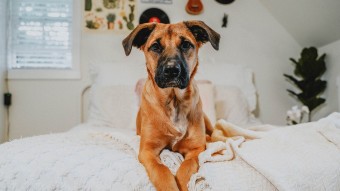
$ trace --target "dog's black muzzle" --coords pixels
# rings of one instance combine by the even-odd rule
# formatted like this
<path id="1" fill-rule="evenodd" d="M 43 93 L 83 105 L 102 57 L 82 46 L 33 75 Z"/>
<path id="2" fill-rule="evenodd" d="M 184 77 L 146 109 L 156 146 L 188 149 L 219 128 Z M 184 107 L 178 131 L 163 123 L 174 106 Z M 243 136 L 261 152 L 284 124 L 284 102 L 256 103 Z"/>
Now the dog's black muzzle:
<path id="1" fill-rule="evenodd" d="M 158 86 L 161 88 L 175 87 L 178 88 L 183 89 L 187 87 L 189 81 L 189 77 L 187 69 L 187 65 L 182 60 L 182 59 L 175 57 L 177 58 L 172 58 L 164 59 L 164 61 L 160 61 L 156 70 L 155 80 Z"/>

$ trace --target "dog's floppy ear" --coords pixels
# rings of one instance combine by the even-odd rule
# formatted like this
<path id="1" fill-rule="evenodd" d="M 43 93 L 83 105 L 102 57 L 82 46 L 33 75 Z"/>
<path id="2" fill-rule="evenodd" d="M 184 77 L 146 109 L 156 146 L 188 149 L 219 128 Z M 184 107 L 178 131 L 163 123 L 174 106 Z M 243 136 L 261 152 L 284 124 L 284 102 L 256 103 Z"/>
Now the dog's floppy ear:
<path id="1" fill-rule="evenodd" d="M 134 46 L 138 48 L 139 48 L 143 45 L 144 45 L 148 38 L 151 33 L 155 27 L 157 25 L 154 23 L 145 23 L 139 25 L 124 39 L 122 43 L 125 51 L 126 56 L 128 56 L 130 53 L 133 45 Z"/>
<path id="2" fill-rule="evenodd" d="M 184 23 L 188 28 L 194 36 L 197 42 L 205 43 L 205 42 L 209 41 L 215 50 L 218 50 L 219 48 L 220 35 L 216 32 L 213 30 L 203 22 L 201 21 L 184 21 Z"/>

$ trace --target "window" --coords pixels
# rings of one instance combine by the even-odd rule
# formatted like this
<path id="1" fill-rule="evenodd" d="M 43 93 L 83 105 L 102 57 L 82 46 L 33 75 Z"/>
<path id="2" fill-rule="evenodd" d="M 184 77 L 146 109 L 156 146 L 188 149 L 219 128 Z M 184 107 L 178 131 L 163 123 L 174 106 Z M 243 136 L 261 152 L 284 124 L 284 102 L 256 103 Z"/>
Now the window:
<path id="1" fill-rule="evenodd" d="M 79 29 L 78 24 L 79 24 L 77 12 L 75 8 L 80 7 L 73 3 L 80 1 L 78 0 L 9 0 L 10 13 L 9 26 L 8 62 L 9 66 L 9 78 L 62 78 L 79 78 L 80 74 L 79 69 L 79 33 Z"/>

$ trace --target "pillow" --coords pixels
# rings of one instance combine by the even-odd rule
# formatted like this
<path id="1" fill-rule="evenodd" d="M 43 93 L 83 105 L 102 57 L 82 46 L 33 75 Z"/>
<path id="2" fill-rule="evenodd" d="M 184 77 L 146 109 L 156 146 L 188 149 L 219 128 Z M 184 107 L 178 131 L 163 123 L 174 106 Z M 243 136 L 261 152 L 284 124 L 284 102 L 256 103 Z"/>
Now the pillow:
<path id="1" fill-rule="evenodd" d="M 202 108 L 205 113 L 209 119 L 213 126 L 215 124 L 216 120 L 215 104 L 214 95 L 214 89 L 213 85 L 210 81 L 204 80 L 201 80 L 197 81 L 197 84 L 199 91 L 202 103 Z M 140 101 L 140 99 L 144 84 L 145 84 L 146 79 L 141 79 L 137 82 L 136 86 L 135 91 L 139 101 Z"/>
<path id="2" fill-rule="evenodd" d="M 205 114 L 206 114 L 212 125 L 213 126 L 215 125 L 216 121 L 215 101 L 214 94 L 214 87 L 212 83 L 208 81 L 199 80 L 198 82 L 197 80 L 197 84 L 199 91 L 200 96 L 202 103 L 202 108 Z"/>
<path id="3" fill-rule="evenodd" d="M 91 87 L 89 99 L 90 99 L 89 103 L 88 122 L 94 125 L 118 128 L 128 128 L 135 129 L 135 122 L 138 109 L 138 104 L 136 95 L 134 91 L 136 81 L 146 75 L 145 69 L 145 65 L 137 62 L 131 63 L 119 63 L 109 62 L 98 64 L 91 68 L 94 79 L 94 83 Z"/>
<path id="4" fill-rule="evenodd" d="M 135 94 L 133 85 L 122 85 L 100 86 L 95 84 L 91 87 L 90 98 L 89 111 L 89 115 L 88 122 L 96 126 L 101 126 L 119 128 L 124 128 L 135 129 L 135 122 L 138 110 L 137 98 Z"/>
<path id="5" fill-rule="evenodd" d="M 211 81 L 214 85 L 225 86 L 230 86 L 237 87 L 242 92 L 248 103 L 248 108 L 249 112 L 253 112 L 256 108 L 256 90 L 253 81 L 253 72 L 247 67 L 241 64 L 230 64 L 226 62 L 220 62 L 216 63 L 202 60 L 199 67 L 200 67 L 197 72 L 196 79 L 197 80 L 201 79 L 205 79 Z"/>
<path id="6" fill-rule="evenodd" d="M 248 101 L 242 92 L 238 87 L 232 86 L 227 86 L 217 85 L 219 86 L 215 86 L 215 100 L 216 116 L 217 120 L 222 119 L 226 120 L 232 123 L 239 125 L 244 125 L 248 123 L 250 118 L 251 114 L 249 111 Z"/>

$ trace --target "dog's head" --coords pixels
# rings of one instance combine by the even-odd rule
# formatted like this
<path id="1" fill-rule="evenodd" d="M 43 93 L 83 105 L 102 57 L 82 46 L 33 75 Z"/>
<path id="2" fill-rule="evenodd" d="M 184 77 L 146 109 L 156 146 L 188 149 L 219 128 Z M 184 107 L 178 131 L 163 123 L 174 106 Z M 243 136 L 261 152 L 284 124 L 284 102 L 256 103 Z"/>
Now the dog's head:
<path id="1" fill-rule="evenodd" d="M 123 40 L 123 45 L 126 55 L 129 55 L 133 46 L 142 49 L 145 55 L 148 73 L 160 88 L 164 88 L 173 87 L 183 89 L 187 87 L 191 78 L 193 77 L 196 72 L 198 61 L 198 49 L 206 42 L 210 42 L 214 49 L 219 50 L 219 45 L 220 35 L 213 30 L 201 21 L 188 21 L 180 23 L 174 24 L 147 23 L 139 25 Z"/>

